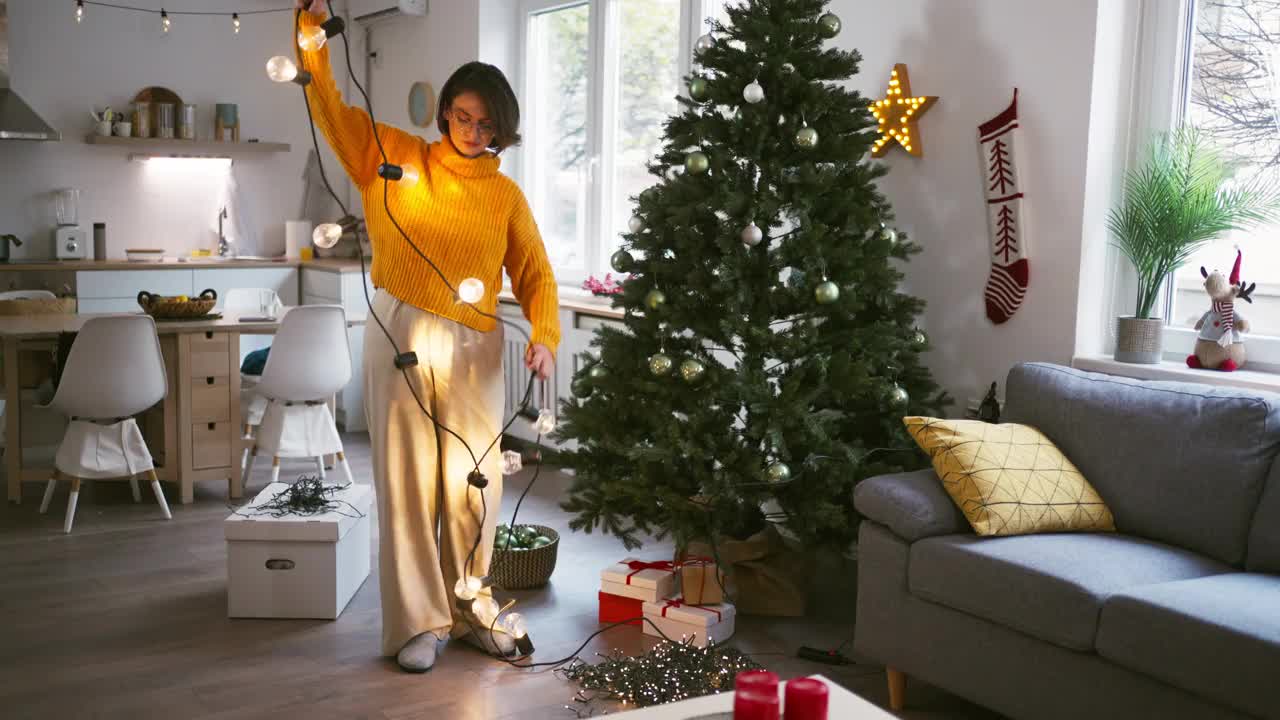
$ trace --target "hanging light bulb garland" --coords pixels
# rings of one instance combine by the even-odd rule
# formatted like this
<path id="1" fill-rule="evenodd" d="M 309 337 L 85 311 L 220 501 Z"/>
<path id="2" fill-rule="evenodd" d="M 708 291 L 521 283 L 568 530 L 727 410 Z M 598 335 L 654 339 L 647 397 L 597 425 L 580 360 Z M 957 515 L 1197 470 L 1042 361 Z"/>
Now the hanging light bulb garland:
<path id="1" fill-rule="evenodd" d="M 154 9 L 96 0 L 75 0 L 75 9 L 74 16 L 76 23 L 83 23 L 86 14 L 85 9 L 86 5 L 107 9 L 159 15 L 162 33 L 168 34 L 173 29 L 173 16 L 196 16 L 230 17 L 233 34 L 239 34 L 242 27 L 241 16 L 293 12 L 296 8 L 286 7 L 267 9 L 253 9 L 227 12 L 174 10 L 170 11 L 163 7 L 158 10 Z M 335 32 L 330 32 L 331 27 L 322 27 L 317 29 L 324 37 L 318 41 L 321 46 L 324 41 L 341 32 L 341 28 Z M 339 24 L 343 23 L 340 18 L 333 18 Z"/>

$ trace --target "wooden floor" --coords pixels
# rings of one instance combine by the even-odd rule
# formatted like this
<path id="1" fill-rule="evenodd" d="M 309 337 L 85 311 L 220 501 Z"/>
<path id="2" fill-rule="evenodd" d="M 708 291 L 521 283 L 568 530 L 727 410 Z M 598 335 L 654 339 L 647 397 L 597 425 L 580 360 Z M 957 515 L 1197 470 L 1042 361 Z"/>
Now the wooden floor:
<path id="1" fill-rule="evenodd" d="M 170 499 L 174 520 L 164 522 L 144 486 L 144 503 L 133 505 L 127 483 L 101 483 L 82 490 L 74 533 L 60 532 L 68 487 L 60 488 L 48 515 L 38 515 L 41 486 L 27 484 L 23 503 L 0 508 L 0 718 L 347 718 L 476 720 L 494 718 L 575 718 L 568 705 L 577 689 L 551 672 L 513 669 L 461 644 L 451 645 L 432 672 L 420 676 L 400 672 L 392 660 L 379 657 L 379 596 L 377 566 L 338 621 L 228 620 L 226 614 L 223 521 L 229 510 L 221 484 L 198 485 L 195 504 L 183 506 Z M 564 657 L 599 627 L 595 618 L 599 568 L 625 556 L 621 544 L 609 537 L 565 532 L 553 581 L 544 589 L 516 593 L 542 660 Z M 806 619 L 739 618 L 733 644 L 785 678 L 820 672 L 882 706 L 887 702 L 884 672 L 872 665 L 827 666 L 796 659 L 794 650 L 802 644 L 830 647 L 851 635 L 853 604 L 833 596 Z M 915 682 L 909 686 L 909 718 L 996 718 L 992 713 Z M 567 529 L 566 516 L 555 506 L 569 480 L 559 473 L 545 472 L 521 510 L 521 519 Z M 637 628 L 623 627 L 597 638 L 582 655 L 588 661 L 613 648 L 637 654 L 652 644 Z M 358 481 L 371 483 L 367 436 L 353 434 L 345 439 Z M 528 471 L 507 482 L 505 514 L 528 477 Z M 249 484 L 250 497 L 265 485 L 266 467 Z M 645 548 L 645 556 L 670 556 L 667 546 Z M 285 467 L 285 478 L 305 470 L 301 464 Z"/>

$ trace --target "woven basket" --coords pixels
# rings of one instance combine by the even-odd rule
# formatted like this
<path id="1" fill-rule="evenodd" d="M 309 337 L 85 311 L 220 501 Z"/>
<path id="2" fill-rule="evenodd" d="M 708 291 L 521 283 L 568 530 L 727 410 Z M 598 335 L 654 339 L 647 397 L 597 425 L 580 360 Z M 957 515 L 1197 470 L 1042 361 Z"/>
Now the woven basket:
<path id="1" fill-rule="evenodd" d="M 1146 364 L 1156 364 L 1162 360 L 1162 332 L 1164 324 L 1164 319 L 1137 318 L 1130 315 L 1117 318 L 1117 342 L 1114 358 L 1120 362 Z"/>
<path id="2" fill-rule="evenodd" d="M 525 550 L 494 548 L 489 574 L 495 586 L 506 590 L 525 589 L 543 586 L 548 582 L 555 568 L 559 541 L 559 534 L 551 528 L 539 525 L 530 525 L 552 540 L 547 546 Z"/>
<path id="3" fill-rule="evenodd" d="M 155 295 L 146 291 L 141 291 L 137 297 L 137 302 L 146 313 L 156 319 L 195 319 L 208 315 L 217 304 L 217 293 L 211 289 L 206 289 L 198 297 L 180 301 L 177 297 Z"/>

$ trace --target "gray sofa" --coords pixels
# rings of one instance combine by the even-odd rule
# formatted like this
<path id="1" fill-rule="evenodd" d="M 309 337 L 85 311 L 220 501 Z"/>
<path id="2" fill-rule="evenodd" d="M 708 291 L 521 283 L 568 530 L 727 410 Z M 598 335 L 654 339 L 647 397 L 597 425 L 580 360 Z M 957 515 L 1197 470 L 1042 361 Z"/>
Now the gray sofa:
<path id="1" fill-rule="evenodd" d="M 1008 376 L 1005 421 L 1032 425 L 1046 434 L 1082 472 L 1111 508 L 1119 533 L 1068 533 L 977 538 L 931 470 L 869 478 L 855 486 L 854 503 L 865 519 L 860 529 L 855 651 L 888 667 L 891 705 L 902 707 L 906 676 L 913 676 L 1014 718 L 1280 718 L 1280 462 L 1280 396 L 1197 384 L 1140 381 L 1035 363 L 1016 366 Z"/>

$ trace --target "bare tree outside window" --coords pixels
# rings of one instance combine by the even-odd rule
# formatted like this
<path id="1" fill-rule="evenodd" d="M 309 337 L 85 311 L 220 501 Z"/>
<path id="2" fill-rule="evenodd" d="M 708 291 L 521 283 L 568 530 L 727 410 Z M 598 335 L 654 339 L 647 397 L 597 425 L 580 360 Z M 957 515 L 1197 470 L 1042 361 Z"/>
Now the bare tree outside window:
<path id="1" fill-rule="evenodd" d="M 1280 0 L 1198 0 L 1192 42 L 1191 70 L 1185 122 L 1204 130 L 1234 166 L 1241 180 L 1262 173 L 1280 173 Z M 1175 290 L 1171 324 L 1191 327 L 1207 307 L 1199 268 L 1230 270 L 1237 246 L 1243 254 L 1242 276 L 1258 285 L 1253 306 L 1247 312 L 1256 334 L 1280 336 L 1280 226 L 1264 226 L 1245 232 L 1231 233 L 1202 249 L 1175 273 Z"/>

